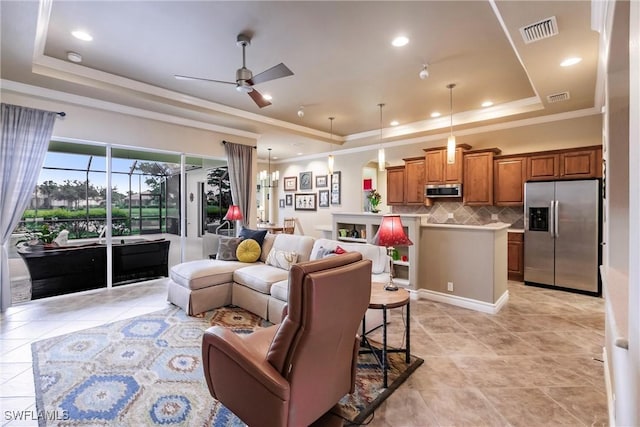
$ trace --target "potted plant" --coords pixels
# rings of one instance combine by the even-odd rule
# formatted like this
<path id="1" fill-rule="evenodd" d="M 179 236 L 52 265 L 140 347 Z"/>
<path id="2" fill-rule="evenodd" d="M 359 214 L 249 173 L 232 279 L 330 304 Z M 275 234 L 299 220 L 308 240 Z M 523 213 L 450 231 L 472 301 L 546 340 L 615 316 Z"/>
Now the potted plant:
<path id="1" fill-rule="evenodd" d="M 371 212 L 375 213 L 379 213 L 378 206 L 381 200 L 381 194 L 375 189 L 370 189 L 369 194 L 368 193 L 367 198 L 369 201 L 371 209 Z"/>
<path id="2" fill-rule="evenodd" d="M 27 242 L 31 246 L 35 246 L 42 245 L 45 247 L 57 246 L 54 241 L 58 235 L 60 231 L 51 229 L 48 224 L 44 224 L 36 229 L 28 231 L 23 239 L 20 240 L 16 243 Z"/>

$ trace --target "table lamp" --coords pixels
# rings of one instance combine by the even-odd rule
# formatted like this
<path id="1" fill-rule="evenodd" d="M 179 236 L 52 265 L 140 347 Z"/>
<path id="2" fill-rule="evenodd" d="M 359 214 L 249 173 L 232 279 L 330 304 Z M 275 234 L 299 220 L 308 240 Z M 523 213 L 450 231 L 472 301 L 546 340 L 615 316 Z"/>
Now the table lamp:
<path id="1" fill-rule="evenodd" d="M 389 280 L 384 289 L 388 291 L 397 291 L 398 287 L 393 282 L 393 261 L 392 254 L 396 246 L 408 246 L 413 245 L 413 243 L 404 232 L 403 226 L 399 215 L 392 215 L 384 215 L 379 228 L 373 239 L 373 244 L 386 247 L 389 258 L 390 266 Z"/>
<path id="2" fill-rule="evenodd" d="M 226 214 L 223 219 L 223 220 L 234 221 L 242 220 L 243 216 L 238 206 L 236 205 L 230 205 Z M 235 229 L 235 224 L 234 227 Z"/>

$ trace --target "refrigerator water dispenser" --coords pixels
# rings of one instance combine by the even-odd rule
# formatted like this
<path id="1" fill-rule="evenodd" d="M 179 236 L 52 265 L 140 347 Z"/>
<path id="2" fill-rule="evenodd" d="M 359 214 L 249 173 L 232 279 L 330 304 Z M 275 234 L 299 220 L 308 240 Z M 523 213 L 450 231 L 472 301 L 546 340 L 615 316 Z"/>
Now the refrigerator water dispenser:
<path id="1" fill-rule="evenodd" d="M 549 222 L 548 220 L 549 216 L 549 207 L 529 207 L 529 231 L 541 231 L 548 232 L 549 230 L 548 226 Z"/>

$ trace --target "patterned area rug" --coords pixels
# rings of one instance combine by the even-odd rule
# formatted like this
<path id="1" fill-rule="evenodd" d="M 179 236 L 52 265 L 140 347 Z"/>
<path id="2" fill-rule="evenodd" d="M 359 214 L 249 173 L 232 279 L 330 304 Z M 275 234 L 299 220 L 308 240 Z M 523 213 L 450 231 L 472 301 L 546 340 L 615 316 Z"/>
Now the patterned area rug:
<path id="1" fill-rule="evenodd" d="M 211 325 L 222 325 L 242 334 L 270 325 L 264 320 L 238 307 L 224 307 L 207 313 L 201 318 L 188 317 L 179 308 L 173 307 L 161 311 L 37 342 L 32 347 L 37 410 L 44 415 L 39 421 L 40 425 L 73 426 L 152 426 L 163 425 L 186 426 L 245 426 L 236 416 L 210 396 L 205 380 L 201 360 L 201 340 L 203 331 Z M 372 354 L 359 355 L 356 393 L 347 396 L 334 408 L 334 412 L 355 423 L 360 423 L 424 361 L 414 356 L 408 366 L 398 353 L 392 355 L 388 389 L 382 388 L 382 373 Z"/>

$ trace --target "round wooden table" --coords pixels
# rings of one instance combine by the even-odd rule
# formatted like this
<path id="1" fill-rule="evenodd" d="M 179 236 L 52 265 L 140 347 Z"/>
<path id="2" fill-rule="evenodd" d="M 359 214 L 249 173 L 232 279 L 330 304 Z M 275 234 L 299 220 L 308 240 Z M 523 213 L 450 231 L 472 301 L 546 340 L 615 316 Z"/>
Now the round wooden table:
<path id="1" fill-rule="evenodd" d="M 366 337 L 366 327 L 364 321 L 362 325 L 363 331 L 363 344 L 367 345 L 380 364 L 383 371 L 383 387 L 387 388 L 388 367 L 387 352 L 401 352 L 405 353 L 405 362 L 410 364 L 410 294 L 406 289 L 400 288 L 396 291 L 388 291 L 384 289 L 386 283 L 372 282 L 370 302 L 368 307 L 371 309 L 381 309 L 383 316 L 383 333 L 382 354 L 380 359 Z M 397 308 L 406 306 L 406 326 L 405 330 L 406 346 L 404 349 L 387 349 L 387 309 Z"/>

